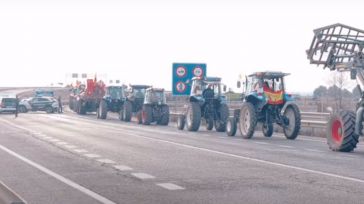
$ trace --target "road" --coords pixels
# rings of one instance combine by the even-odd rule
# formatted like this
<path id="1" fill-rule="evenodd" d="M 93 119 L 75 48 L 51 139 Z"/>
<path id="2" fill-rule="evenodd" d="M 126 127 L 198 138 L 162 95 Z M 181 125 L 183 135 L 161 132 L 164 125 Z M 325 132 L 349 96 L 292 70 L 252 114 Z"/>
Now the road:
<path id="1" fill-rule="evenodd" d="M 222 133 L 206 131 L 202 127 L 200 132 L 178 131 L 172 123 L 169 127 L 139 125 L 134 122 L 128 123 L 119 121 L 116 115 L 110 114 L 107 120 L 97 120 L 94 114 L 80 116 L 70 112 L 62 114 L 39 113 L 20 114 L 16 120 L 13 115 L 0 114 L 0 179 L 29 203 L 159 203 L 322 203 L 362 203 L 364 199 L 364 166 L 362 162 L 364 155 L 364 145 L 360 145 L 353 153 L 339 153 L 328 150 L 325 140 L 320 138 L 301 136 L 295 141 L 286 140 L 281 134 L 276 134 L 271 138 L 265 138 L 258 130 L 252 140 L 244 140 L 240 136 L 229 137 Z"/>

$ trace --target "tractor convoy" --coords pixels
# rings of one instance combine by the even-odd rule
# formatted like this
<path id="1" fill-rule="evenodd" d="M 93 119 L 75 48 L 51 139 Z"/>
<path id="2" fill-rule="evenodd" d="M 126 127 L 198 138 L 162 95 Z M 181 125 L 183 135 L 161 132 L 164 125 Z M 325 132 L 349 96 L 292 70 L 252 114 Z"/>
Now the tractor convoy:
<path id="1" fill-rule="evenodd" d="M 271 137 L 275 131 L 275 125 L 280 128 L 287 139 L 292 140 L 297 139 L 301 126 L 301 116 L 300 111 L 292 96 L 286 92 L 284 78 L 290 74 L 277 71 L 254 72 L 237 82 L 237 87 L 242 89 L 241 100 L 239 108 L 229 110 L 225 94 L 226 86 L 221 83 L 221 78 L 215 77 L 196 76 L 185 82 L 190 85 L 190 93 L 187 99 L 182 114 L 170 113 L 170 108 L 167 103 L 165 90 L 146 85 L 120 85 L 105 86 L 104 82 L 88 78 L 85 84 L 78 82 L 72 87 L 69 97 L 69 108 L 78 114 L 83 115 L 89 112 L 96 112 L 97 119 L 106 119 L 109 112 L 116 113 L 120 121 L 131 122 L 134 115 L 138 124 L 149 125 L 153 123 L 165 126 L 169 124 L 170 116 L 176 116 L 177 130 L 199 131 L 201 124 L 206 125 L 206 131 L 214 129 L 218 132 L 225 132 L 229 136 L 234 136 L 238 129 L 242 137 L 246 139 L 252 138 L 258 125 L 265 137 Z M 331 114 L 327 127 L 327 141 L 329 148 L 335 151 L 349 152 L 354 150 L 359 140 L 359 136 L 363 135 L 364 105 L 364 31 L 341 24 L 335 24 L 314 30 L 314 37 L 310 46 L 306 52 L 311 64 L 321 65 L 333 71 L 350 71 L 351 78 L 357 80 L 359 89 L 361 93 L 361 97 L 356 107 L 356 112 L 344 110 Z M 178 74 L 183 77 L 185 72 L 180 68 Z M 22 108 L 36 109 L 22 104 Z M 49 112 L 55 111 L 49 107 Z"/>

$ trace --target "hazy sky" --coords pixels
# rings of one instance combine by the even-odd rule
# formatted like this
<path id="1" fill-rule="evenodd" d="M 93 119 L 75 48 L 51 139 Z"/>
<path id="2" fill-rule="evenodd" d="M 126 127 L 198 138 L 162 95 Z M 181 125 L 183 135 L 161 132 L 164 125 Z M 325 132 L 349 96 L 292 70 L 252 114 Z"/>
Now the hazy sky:
<path id="1" fill-rule="evenodd" d="M 234 87 L 239 74 L 248 74 L 253 71 L 268 70 L 279 70 L 292 73 L 287 79 L 289 91 L 309 92 L 321 84 L 326 84 L 330 72 L 309 64 L 305 52 L 311 42 L 313 35 L 313 29 L 338 22 L 364 29 L 363 1 L 270 1 L 266 0 L 242 1 L 225 0 L 217 1 L 188 0 L 182 1 L 143 1 L 139 0 L 125 1 L 73 1 L 5 1 L 1 0 L 0 8 L 0 86 L 36 86 L 65 81 L 67 73 L 93 73 L 106 74 L 109 79 L 119 79 L 126 84 L 133 83 L 145 83 L 171 90 L 172 62 L 186 62 L 207 63 L 207 74 L 211 76 L 221 76 L 228 86 Z"/>

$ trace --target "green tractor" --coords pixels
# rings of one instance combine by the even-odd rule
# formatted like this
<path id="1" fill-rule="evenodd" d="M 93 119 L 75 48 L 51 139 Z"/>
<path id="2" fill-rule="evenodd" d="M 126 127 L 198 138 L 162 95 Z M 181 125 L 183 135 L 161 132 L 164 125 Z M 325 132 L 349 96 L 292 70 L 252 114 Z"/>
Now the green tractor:
<path id="1" fill-rule="evenodd" d="M 148 88 L 146 91 L 144 102 L 142 109 L 141 116 L 142 114 L 141 121 L 139 117 L 138 119 L 138 123 L 141 123 L 145 125 L 149 125 L 154 122 L 155 122 L 159 125 L 164 125 L 164 126 L 168 125 L 169 121 L 169 107 L 166 103 L 166 98 L 165 94 L 164 89 L 154 88 Z"/>
<path id="2" fill-rule="evenodd" d="M 100 119 L 106 119 L 107 117 L 107 113 L 108 111 L 118 113 L 123 109 L 123 106 L 126 100 L 125 91 L 125 86 L 108 86 L 106 89 L 106 93 L 102 100 L 101 100 L 98 108 L 96 112 L 97 114 L 97 118 Z"/>
<path id="3" fill-rule="evenodd" d="M 234 136 L 238 127 L 244 139 L 249 139 L 253 136 L 257 123 L 261 123 L 264 137 L 271 137 L 273 133 L 273 125 L 274 123 L 282 127 L 285 137 L 292 140 L 298 136 L 301 124 L 301 117 L 299 109 L 290 94 L 285 93 L 284 77 L 290 74 L 279 72 L 257 72 L 248 76 L 243 84 L 245 85 L 242 97 L 243 103 L 240 110 L 234 110 L 234 117 L 229 117 L 227 127 L 227 135 Z M 238 87 L 242 86 L 240 82 L 238 82 Z"/>
<path id="4" fill-rule="evenodd" d="M 179 130 L 183 130 L 186 122 L 187 130 L 190 131 L 198 131 L 201 122 L 201 118 L 204 118 L 206 125 L 206 130 L 212 130 L 214 126 L 216 131 L 220 132 L 224 132 L 226 127 L 226 123 L 229 115 L 229 110 L 227 105 L 225 96 L 222 93 L 222 91 L 226 91 L 226 86 L 223 86 L 221 82 L 221 78 L 215 77 L 207 77 L 203 78 L 199 77 L 193 77 L 192 80 L 191 93 L 189 98 L 189 102 L 186 113 L 178 116 L 177 123 L 177 127 Z"/>
<path id="5" fill-rule="evenodd" d="M 145 94 L 147 89 L 151 87 L 152 86 L 146 85 L 130 85 L 130 89 L 127 94 L 126 101 L 125 101 L 122 109 L 120 110 L 119 115 L 119 119 L 123 121 L 130 122 L 133 114 L 135 114 L 137 117 L 138 122 L 141 123 L 142 119 L 141 111 L 144 103 Z"/>

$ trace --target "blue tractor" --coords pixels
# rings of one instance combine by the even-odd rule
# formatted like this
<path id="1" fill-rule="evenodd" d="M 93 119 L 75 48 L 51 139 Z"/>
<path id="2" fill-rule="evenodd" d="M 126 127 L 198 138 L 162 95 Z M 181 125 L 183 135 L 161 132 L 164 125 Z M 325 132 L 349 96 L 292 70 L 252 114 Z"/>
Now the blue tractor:
<path id="1" fill-rule="evenodd" d="M 220 132 L 224 132 L 226 128 L 226 124 L 229 114 L 229 110 L 227 105 L 225 96 L 222 93 L 222 91 L 226 91 L 226 86 L 222 86 L 221 82 L 221 78 L 215 77 L 195 77 L 192 78 L 191 93 L 189 98 L 189 102 L 186 113 L 179 116 L 177 120 L 177 129 L 183 130 L 186 122 L 186 124 L 188 131 L 198 131 L 201 122 L 201 118 L 204 118 L 206 125 L 206 130 L 212 130 L 214 126 L 216 131 Z"/>
<path id="2" fill-rule="evenodd" d="M 229 117 L 226 131 L 229 136 L 234 136 L 238 125 L 243 138 L 249 139 L 253 136 L 257 123 L 261 123 L 262 127 L 263 135 L 267 137 L 271 137 L 273 133 L 273 125 L 274 123 L 282 127 L 285 137 L 292 140 L 297 138 L 301 124 L 301 118 L 300 111 L 293 99 L 291 95 L 286 93 L 285 90 L 284 77 L 290 74 L 279 72 L 257 72 L 246 77 L 243 83 L 243 95 L 242 93 L 243 104 L 239 110 L 234 111 L 234 117 Z M 238 87 L 241 87 L 241 82 L 238 82 Z"/>
<path id="3" fill-rule="evenodd" d="M 99 119 L 106 119 L 107 117 L 107 113 L 108 111 L 118 113 L 123 109 L 123 106 L 126 100 L 125 90 L 126 86 L 108 86 L 106 89 L 106 93 L 100 102 L 97 111 L 96 111 L 98 120 Z"/>

